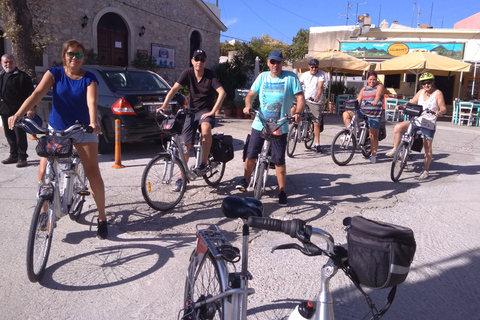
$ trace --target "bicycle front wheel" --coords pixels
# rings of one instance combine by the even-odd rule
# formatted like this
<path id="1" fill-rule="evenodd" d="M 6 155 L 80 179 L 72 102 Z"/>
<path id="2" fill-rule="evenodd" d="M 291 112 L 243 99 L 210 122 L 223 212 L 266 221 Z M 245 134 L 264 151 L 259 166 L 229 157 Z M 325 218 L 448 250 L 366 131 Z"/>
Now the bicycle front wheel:
<path id="1" fill-rule="evenodd" d="M 208 298 L 215 296 L 221 293 L 225 290 L 222 286 L 219 269 L 216 260 L 209 251 L 204 257 L 202 261 L 195 267 L 195 250 L 191 255 L 189 268 L 187 274 L 184 299 L 184 318 L 187 319 L 204 320 L 202 319 L 223 320 L 224 318 L 223 301 L 220 300 L 209 303 L 196 310 L 192 307 L 195 303 L 203 301 Z"/>
<path id="2" fill-rule="evenodd" d="M 334 162 L 339 166 L 343 166 L 349 163 L 352 159 L 354 155 L 356 148 L 356 139 L 349 129 L 344 129 L 336 134 L 333 140 L 331 148 L 331 155 Z"/>
<path id="3" fill-rule="evenodd" d="M 143 172 L 141 184 L 142 195 L 149 206 L 155 210 L 164 211 L 168 210 L 174 207 L 181 201 L 186 190 L 186 175 L 185 170 L 181 162 L 178 158 L 171 159 L 171 155 L 157 155 L 148 163 Z"/>
<path id="4" fill-rule="evenodd" d="M 258 169 L 255 174 L 256 174 L 254 189 L 254 198 L 260 200 L 264 189 L 265 181 L 266 183 L 267 163 L 263 162 L 259 164 Z"/>
<path id="5" fill-rule="evenodd" d="M 69 216 L 72 220 L 77 221 L 83 209 L 83 205 L 85 201 L 85 195 L 88 190 L 88 183 L 87 179 L 85 175 L 84 168 L 80 158 L 76 158 L 74 161 L 76 173 L 73 180 L 73 191 L 72 195 L 73 199 L 71 207 L 69 211 Z"/>
<path id="6" fill-rule="evenodd" d="M 391 178 L 393 182 L 394 182 L 398 181 L 406 165 L 407 161 L 408 154 L 409 148 L 409 143 L 405 141 L 403 141 L 398 147 L 394 155 L 391 166 Z"/>
<path id="7" fill-rule="evenodd" d="M 296 146 L 297 142 L 298 130 L 298 126 L 294 124 L 293 123 L 288 134 L 287 139 L 287 145 L 286 152 L 289 157 L 293 158 L 293 156 Z"/>
<path id="8" fill-rule="evenodd" d="M 307 125 L 307 129 L 305 138 L 304 139 L 305 148 L 310 150 L 314 142 L 315 137 L 314 132 L 314 125 L 312 121 L 309 121 Z"/>
<path id="9" fill-rule="evenodd" d="M 36 282 L 40 280 L 44 273 L 48 259 L 53 235 L 53 230 L 54 222 L 51 220 L 54 214 L 53 211 L 53 202 L 42 197 L 38 197 L 32 218 L 28 237 L 26 263 L 28 279 L 32 282 Z M 47 210 L 46 212 L 42 212 L 42 208 L 46 202 Z"/>
<path id="10" fill-rule="evenodd" d="M 207 170 L 203 176 L 203 177 L 207 184 L 211 186 L 215 186 L 218 185 L 223 177 L 225 171 L 226 163 L 224 162 L 219 162 L 214 160 L 212 156 L 208 161 L 208 163 Z"/>

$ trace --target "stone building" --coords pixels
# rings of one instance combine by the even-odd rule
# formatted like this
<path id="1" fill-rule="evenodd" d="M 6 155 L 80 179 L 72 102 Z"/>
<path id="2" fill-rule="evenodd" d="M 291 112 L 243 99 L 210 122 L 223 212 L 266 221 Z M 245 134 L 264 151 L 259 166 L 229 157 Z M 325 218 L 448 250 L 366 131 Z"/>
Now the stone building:
<path id="1" fill-rule="evenodd" d="M 200 48 L 206 50 L 208 57 L 208 68 L 217 64 L 220 53 L 220 32 L 228 30 L 220 19 L 220 11 L 214 4 L 200 0 L 145 0 L 141 1 L 135 0 L 126 1 L 112 0 L 85 0 L 80 2 L 73 0 L 56 1 L 50 0 L 42 0 L 39 4 L 41 11 L 35 13 L 45 26 L 45 31 L 52 40 L 47 46 L 44 56 L 36 64 L 36 71 L 40 74 L 56 63 L 61 62 L 61 46 L 64 41 L 74 38 L 80 40 L 88 50 L 92 48 L 102 65 L 129 66 L 138 54 L 144 57 L 151 56 L 161 68 L 157 72 L 172 85 L 181 71 L 189 66 L 192 51 Z M 5 40 L 0 45 L 0 53 L 11 52 L 10 40 Z"/>

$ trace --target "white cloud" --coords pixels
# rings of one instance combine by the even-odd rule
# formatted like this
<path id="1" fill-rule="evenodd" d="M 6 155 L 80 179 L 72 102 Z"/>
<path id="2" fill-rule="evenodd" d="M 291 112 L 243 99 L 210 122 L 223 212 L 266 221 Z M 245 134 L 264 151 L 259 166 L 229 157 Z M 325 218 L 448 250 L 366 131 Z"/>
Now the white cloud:
<path id="1" fill-rule="evenodd" d="M 230 26 L 238 22 L 240 20 L 237 18 L 232 18 L 234 19 L 230 19 L 223 22 L 225 26 L 229 27 Z"/>

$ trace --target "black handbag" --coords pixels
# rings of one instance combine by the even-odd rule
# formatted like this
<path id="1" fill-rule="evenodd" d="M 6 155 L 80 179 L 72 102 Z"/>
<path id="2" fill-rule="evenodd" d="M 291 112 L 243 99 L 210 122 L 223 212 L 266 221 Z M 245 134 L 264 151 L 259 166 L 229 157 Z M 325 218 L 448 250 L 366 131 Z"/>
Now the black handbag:
<path id="1" fill-rule="evenodd" d="M 46 135 L 39 138 L 38 143 L 36 147 L 36 151 L 38 156 L 47 158 L 52 156 L 60 158 L 66 158 L 71 156 L 73 151 L 73 144 L 71 139 L 63 136 L 50 135 Z"/>
<path id="2" fill-rule="evenodd" d="M 348 262 L 349 265 L 358 279 L 359 283 L 368 287 L 378 289 L 393 287 L 405 281 L 409 271 L 416 249 L 416 243 L 414 237 L 413 231 L 409 228 L 396 225 L 367 219 L 360 216 L 356 216 L 351 219 L 349 227 L 347 228 Z"/>

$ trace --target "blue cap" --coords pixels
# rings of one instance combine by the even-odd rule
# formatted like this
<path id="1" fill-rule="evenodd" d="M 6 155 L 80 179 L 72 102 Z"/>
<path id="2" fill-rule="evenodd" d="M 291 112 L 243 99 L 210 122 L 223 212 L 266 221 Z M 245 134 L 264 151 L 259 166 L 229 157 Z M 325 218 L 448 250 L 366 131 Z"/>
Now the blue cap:
<path id="1" fill-rule="evenodd" d="M 319 60 L 315 59 L 310 59 L 308 64 L 311 65 L 319 65 Z"/>
<path id="2" fill-rule="evenodd" d="M 281 51 L 279 50 L 273 50 L 269 53 L 268 60 L 284 61 L 283 60 L 283 55 Z"/>

